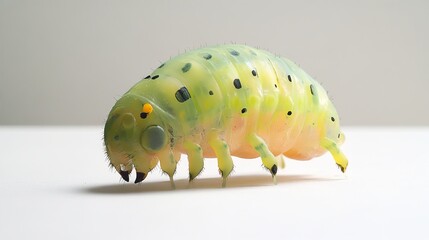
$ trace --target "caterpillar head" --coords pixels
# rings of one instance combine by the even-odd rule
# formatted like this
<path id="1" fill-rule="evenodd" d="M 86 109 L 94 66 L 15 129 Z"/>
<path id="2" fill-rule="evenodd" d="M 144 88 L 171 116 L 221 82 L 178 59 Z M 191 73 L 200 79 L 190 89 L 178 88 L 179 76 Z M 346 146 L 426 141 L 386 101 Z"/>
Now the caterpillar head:
<path id="1" fill-rule="evenodd" d="M 125 181 L 129 182 L 129 175 L 133 167 L 137 170 L 137 175 L 135 183 L 143 181 L 149 171 L 157 165 L 158 161 L 157 155 L 168 148 L 168 137 L 163 122 L 162 113 L 155 104 L 142 97 L 131 95 L 126 95 L 117 101 L 110 113 L 104 129 L 104 141 L 107 155 L 110 161 L 111 166 L 115 168 Z"/>

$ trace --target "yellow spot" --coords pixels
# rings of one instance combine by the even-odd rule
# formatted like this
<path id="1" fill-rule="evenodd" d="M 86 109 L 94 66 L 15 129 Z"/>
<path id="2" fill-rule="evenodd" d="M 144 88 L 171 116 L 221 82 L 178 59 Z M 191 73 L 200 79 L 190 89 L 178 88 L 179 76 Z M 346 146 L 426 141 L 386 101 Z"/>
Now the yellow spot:
<path id="1" fill-rule="evenodd" d="M 144 113 L 148 113 L 148 114 L 152 112 L 153 110 L 153 106 L 152 108 L 151 104 L 147 103 L 143 105 L 142 112 Z"/>

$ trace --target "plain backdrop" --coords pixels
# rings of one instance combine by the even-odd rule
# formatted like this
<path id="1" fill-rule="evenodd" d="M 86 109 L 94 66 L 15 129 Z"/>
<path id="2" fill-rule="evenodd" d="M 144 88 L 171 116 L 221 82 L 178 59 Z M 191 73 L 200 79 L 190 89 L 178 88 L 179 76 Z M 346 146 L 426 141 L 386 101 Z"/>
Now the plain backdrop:
<path id="1" fill-rule="evenodd" d="M 115 101 L 135 83 L 151 72 L 161 63 L 173 56 L 198 47 L 227 43 L 241 43 L 268 50 L 293 60 L 325 87 L 337 108 L 344 125 L 429 125 L 428 97 L 429 81 L 428 75 L 429 39 L 429 2 L 424 0 L 402 1 L 248 1 L 231 1 L 227 0 L 207 1 L 188 0 L 184 1 L 25 1 L 0 1 L 0 125 L 102 125 Z"/>
<path id="2" fill-rule="evenodd" d="M 428 239 L 429 163 L 426 150 L 429 142 L 429 78 L 427 72 L 429 68 L 429 1 L 376 1 L 372 0 L 352 1 L 262 1 L 240 0 L 124 1 L 0 0 L 0 235 L 2 239 L 300 239 Z M 235 169 L 225 189 L 221 188 L 216 159 L 206 159 L 204 172 L 193 183 L 188 183 L 188 158 L 183 154 L 175 177 L 178 190 L 171 190 L 168 179 L 157 166 L 141 184 L 124 183 L 113 170 L 109 171 L 102 141 L 102 125 L 115 101 L 134 84 L 171 57 L 195 48 L 224 43 L 241 43 L 265 49 L 293 60 L 325 87 L 338 110 L 347 140 L 342 148 L 350 163 L 345 175 L 338 170 L 330 154 L 305 162 L 286 160 L 286 169 L 279 169 L 276 186 L 259 159 L 246 160 L 234 158 Z M 47 125 L 95 125 L 91 126 L 53 126 Z M 131 180 L 136 178 L 133 170 Z"/>

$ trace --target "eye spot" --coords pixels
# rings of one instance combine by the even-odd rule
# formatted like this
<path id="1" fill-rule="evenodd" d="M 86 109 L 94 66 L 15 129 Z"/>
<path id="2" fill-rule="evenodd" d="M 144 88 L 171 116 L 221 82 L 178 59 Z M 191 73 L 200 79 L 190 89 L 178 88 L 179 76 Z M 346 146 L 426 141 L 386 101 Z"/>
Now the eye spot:
<path id="1" fill-rule="evenodd" d="M 152 76 L 148 75 L 143 79 L 147 79 L 152 78 L 150 77 Z"/>
<path id="2" fill-rule="evenodd" d="M 209 93 L 209 95 L 213 95 L 214 94 L 213 91 L 210 90 Z"/>
<path id="3" fill-rule="evenodd" d="M 292 111 L 288 111 L 287 114 L 289 116 L 293 115 L 292 114 Z"/>
<path id="4" fill-rule="evenodd" d="M 247 112 L 247 109 L 246 108 L 242 108 L 241 113 L 243 113 L 243 114 Z"/>
<path id="5" fill-rule="evenodd" d="M 277 88 L 277 84 L 274 84 L 275 88 Z"/>
<path id="6" fill-rule="evenodd" d="M 252 70 L 252 74 L 253 76 L 257 76 L 257 71 L 256 70 Z"/>
<path id="7" fill-rule="evenodd" d="M 151 79 L 155 80 L 156 79 L 160 76 L 158 75 L 156 75 L 151 78 Z"/>
<path id="8" fill-rule="evenodd" d="M 166 136 L 164 131 L 161 127 L 157 126 L 149 126 L 142 134 L 141 136 L 140 143 L 144 148 L 149 150 L 156 151 L 160 150 L 166 143 Z"/>
<path id="9" fill-rule="evenodd" d="M 338 135 L 338 138 L 342 137 L 341 136 L 340 132 Z"/>
<path id="10" fill-rule="evenodd" d="M 334 122 L 335 122 L 335 118 L 333 117 L 331 117 L 331 121 Z"/>
<path id="11" fill-rule="evenodd" d="M 165 64 L 164 62 L 163 64 L 162 64 L 157 68 L 162 68 Z"/>
<path id="12" fill-rule="evenodd" d="M 288 75 L 288 78 L 289 82 L 292 82 L 292 79 L 290 75 Z"/>
<path id="13" fill-rule="evenodd" d="M 150 103 L 146 103 L 144 104 L 143 104 L 140 115 L 141 118 L 143 119 L 147 118 L 148 114 L 152 112 L 153 111 L 153 107 Z"/>

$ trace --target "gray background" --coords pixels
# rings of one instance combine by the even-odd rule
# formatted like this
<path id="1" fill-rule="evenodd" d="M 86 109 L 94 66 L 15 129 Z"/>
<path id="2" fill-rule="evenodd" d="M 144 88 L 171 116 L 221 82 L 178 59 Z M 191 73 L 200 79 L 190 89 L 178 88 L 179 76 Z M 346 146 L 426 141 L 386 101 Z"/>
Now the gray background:
<path id="1" fill-rule="evenodd" d="M 323 85 L 328 91 L 345 125 L 429 125 L 428 96 L 429 85 L 427 60 L 429 56 L 429 1 L 221 1 L 0 1 L 0 125 L 102 125 L 110 109 L 117 98 L 161 63 L 173 56 L 188 50 L 208 45 L 227 43 L 243 43 L 268 50 L 293 60 Z"/>

